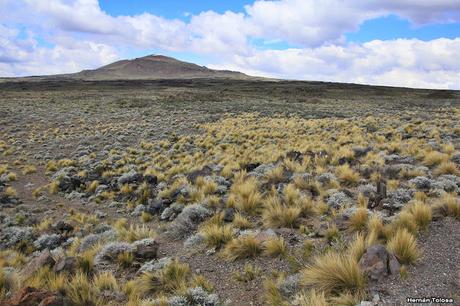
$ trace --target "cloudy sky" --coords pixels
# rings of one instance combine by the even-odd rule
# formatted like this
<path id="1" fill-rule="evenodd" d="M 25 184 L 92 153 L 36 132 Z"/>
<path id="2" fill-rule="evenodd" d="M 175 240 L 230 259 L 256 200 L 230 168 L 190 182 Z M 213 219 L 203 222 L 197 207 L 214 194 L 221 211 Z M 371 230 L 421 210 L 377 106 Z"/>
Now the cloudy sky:
<path id="1" fill-rule="evenodd" d="M 163 54 L 215 68 L 237 70 L 254 75 L 293 79 L 336 81 L 399 86 L 460 89 L 460 0 L 280 0 L 276 1 L 170 0 L 0 0 L 0 77 L 51 74 L 73 72 L 96 67 L 124 58 L 133 58 L 151 54 Z"/>

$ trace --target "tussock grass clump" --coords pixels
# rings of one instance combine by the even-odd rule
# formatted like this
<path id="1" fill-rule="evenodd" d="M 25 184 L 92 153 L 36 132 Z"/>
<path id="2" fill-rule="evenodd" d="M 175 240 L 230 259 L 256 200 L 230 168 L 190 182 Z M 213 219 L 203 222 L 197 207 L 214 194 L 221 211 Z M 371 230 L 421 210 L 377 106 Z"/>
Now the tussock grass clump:
<path id="1" fill-rule="evenodd" d="M 360 177 L 359 173 L 352 169 L 348 164 L 346 164 L 336 167 L 336 175 L 340 182 L 348 186 L 352 186 L 357 184 L 360 178 Z"/>
<path id="2" fill-rule="evenodd" d="M 59 186 L 60 182 L 57 180 L 52 181 L 49 185 L 48 183 L 48 190 L 50 194 L 57 194 L 59 190 Z"/>
<path id="3" fill-rule="evenodd" d="M 131 243 L 135 241 L 147 238 L 154 238 L 157 236 L 155 230 L 151 229 L 144 225 L 141 226 L 137 225 L 131 225 L 127 228 L 121 227 L 117 229 L 118 236 L 121 242 L 122 241 L 126 241 Z"/>
<path id="4" fill-rule="evenodd" d="M 258 189 L 258 183 L 257 179 L 253 177 L 245 178 L 241 174 L 240 177 L 236 178 L 234 183 L 231 188 L 230 195 L 233 195 L 235 204 L 233 205 L 240 211 L 245 212 L 249 214 L 256 214 L 260 208 L 262 203 L 262 196 Z"/>
<path id="5" fill-rule="evenodd" d="M 333 252 L 329 252 L 324 255 L 317 257 L 312 265 L 309 266 L 302 271 L 302 283 L 308 286 L 311 286 L 315 289 L 329 293 L 339 294 L 346 291 L 355 292 L 363 291 L 365 284 L 365 278 L 355 258 L 347 255 Z"/>
<path id="6" fill-rule="evenodd" d="M 362 233 L 357 233 L 354 239 L 350 244 L 347 250 L 347 253 L 358 262 L 361 258 L 362 256 L 365 252 L 368 246 L 368 243 L 366 243 L 366 238 L 364 234 Z"/>
<path id="7" fill-rule="evenodd" d="M 262 246 L 259 240 L 257 240 L 252 234 L 247 236 L 239 237 L 230 241 L 225 247 L 222 254 L 225 258 L 231 261 L 234 261 L 238 259 L 245 258 L 255 257 L 262 252 Z"/>
<path id="8" fill-rule="evenodd" d="M 374 214 L 369 218 L 367 226 L 368 232 L 367 240 L 368 240 L 370 244 L 377 242 L 380 239 L 385 238 L 384 227 L 383 221 L 381 217 L 377 214 Z"/>
<path id="9" fill-rule="evenodd" d="M 23 175 L 27 175 L 30 174 L 35 173 L 37 172 L 37 168 L 33 165 L 28 165 L 24 166 L 22 171 Z"/>
<path id="10" fill-rule="evenodd" d="M 355 231 L 362 231 L 365 229 L 368 222 L 368 212 L 367 208 L 359 207 L 356 211 L 350 218 L 348 221 L 348 223 L 351 229 Z"/>
<path id="11" fill-rule="evenodd" d="M 23 282 L 28 286 L 36 288 L 41 288 L 51 290 L 62 293 L 66 291 L 67 287 L 67 278 L 66 274 L 57 274 L 52 271 L 50 267 L 46 266 L 41 268 L 30 277 Z"/>
<path id="12" fill-rule="evenodd" d="M 413 215 L 410 211 L 406 210 L 402 210 L 404 211 L 401 211 L 397 218 L 393 221 L 391 225 L 394 230 L 401 229 L 401 228 L 405 229 L 410 232 L 415 234 L 417 231 L 418 227 Z"/>
<path id="13" fill-rule="evenodd" d="M 289 227 L 290 228 L 297 227 L 299 218 L 302 212 L 302 208 L 298 207 L 283 205 L 278 197 L 270 197 L 267 202 L 262 214 L 263 221 L 265 226 L 271 228 Z"/>
<path id="14" fill-rule="evenodd" d="M 387 246 L 388 250 L 393 253 L 398 259 L 400 263 L 406 264 L 410 264 L 415 262 L 420 256 L 420 252 L 417 245 L 415 236 L 406 229 L 404 228 L 398 228 L 393 237 L 388 241 Z"/>
<path id="15" fill-rule="evenodd" d="M 448 155 L 437 151 L 431 151 L 426 154 L 422 162 L 425 166 L 429 166 L 429 167 L 438 165 L 444 162 L 447 162 L 448 158 Z"/>
<path id="16" fill-rule="evenodd" d="M 265 295 L 265 301 L 266 305 L 275 306 L 287 306 L 291 305 L 291 304 L 284 300 L 284 299 L 279 289 L 276 281 L 272 279 L 268 279 L 264 281 Z"/>
<path id="17" fill-rule="evenodd" d="M 186 289 L 192 275 L 189 267 L 187 264 L 181 263 L 176 259 L 169 264 L 161 270 L 156 272 L 152 272 L 146 273 L 142 275 L 139 281 L 139 286 L 138 290 L 144 294 L 155 294 L 160 292 L 173 293 Z"/>
<path id="18" fill-rule="evenodd" d="M 434 174 L 439 176 L 440 175 L 449 174 L 453 175 L 460 176 L 460 171 L 457 165 L 453 162 L 447 161 L 445 161 L 440 164 L 434 169 Z"/>
<path id="19" fill-rule="evenodd" d="M 123 252 L 119 254 L 118 255 L 116 261 L 120 267 L 125 269 L 131 267 L 131 264 L 132 266 L 134 260 L 134 256 L 133 253 L 129 252 Z"/>
<path id="20" fill-rule="evenodd" d="M 7 176 L 7 180 L 11 182 L 14 181 L 18 180 L 17 179 L 17 174 L 14 172 L 9 172 Z"/>
<path id="21" fill-rule="evenodd" d="M 87 275 L 82 273 L 78 273 L 74 276 L 73 276 L 69 284 L 66 289 L 67 296 L 71 299 L 71 301 L 77 305 L 101 305 L 102 301 L 99 297 L 99 292 L 94 286 L 88 279 Z"/>
<path id="22" fill-rule="evenodd" d="M 95 180 L 92 181 L 92 182 L 88 184 L 86 188 L 86 192 L 94 193 L 97 188 L 99 185 L 100 184 L 99 181 Z"/>
<path id="23" fill-rule="evenodd" d="M 232 275 L 237 281 L 244 282 L 248 282 L 253 280 L 261 273 L 260 268 L 257 267 L 251 264 L 245 264 L 244 268 L 242 272 L 236 272 Z"/>
<path id="24" fill-rule="evenodd" d="M 319 292 L 314 289 L 311 290 L 307 292 L 302 292 L 297 295 L 294 300 L 295 300 L 295 305 L 304 306 L 330 306 L 330 304 L 328 303 L 326 298 L 324 292 Z"/>
<path id="25" fill-rule="evenodd" d="M 279 165 L 265 174 L 265 176 L 269 184 L 270 183 L 275 184 L 281 182 L 284 178 L 284 170 L 282 166 L 280 165 Z"/>
<path id="26" fill-rule="evenodd" d="M 228 225 L 222 225 L 215 223 L 211 223 L 204 226 L 201 230 L 201 234 L 203 235 L 208 246 L 213 247 L 220 247 L 225 244 L 233 238 L 233 230 L 232 226 Z"/>
<path id="27" fill-rule="evenodd" d="M 239 213 L 237 213 L 234 215 L 234 219 L 232 223 L 234 226 L 240 229 L 248 229 L 253 227 L 253 225 L 250 220 L 249 220 L 245 217 Z"/>
<path id="28" fill-rule="evenodd" d="M 414 221 L 417 225 L 418 228 L 423 230 L 427 229 L 432 219 L 432 210 L 431 206 L 420 201 L 415 200 L 412 204 L 411 203 L 408 209 L 411 214 L 412 214 Z"/>
<path id="29" fill-rule="evenodd" d="M 147 223 L 153 220 L 153 216 L 150 213 L 146 212 L 142 212 L 141 216 L 140 217 L 141 222 L 146 223 Z"/>
<path id="30" fill-rule="evenodd" d="M 14 272 L 7 273 L 0 265 L 0 301 L 7 297 L 10 294 L 20 288 L 20 279 L 18 275 Z"/>
<path id="31" fill-rule="evenodd" d="M 263 244 L 263 254 L 270 257 L 285 256 L 287 253 L 287 247 L 286 243 L 282 237 L 275 237 L 277 238 L 273 238 L 266 240 Z"/>
<path id="32" fill-rule="evenodd" d="M 7 187 L 4 192 L 5 195 L 11 198 L 13 197 L 17 197 L 17 191 L 12 187 Z"/>
<path id="33" fill-rule="evenodd" d="M 460 220 L 460 199 L 455 196 L 454 194 L 446 194 L 442 196 L 442 197 L 438 202 L 434 204 L 433 209 L 435 212 L 440 214 L 444 216 L 451 216 L 457 219 L 458 220 Z"/>
<path id="34" fill-rule="evenodd" d="M 109 290 L 113 291 L 117 291 L 119 288 L 119 286 L 115 277 L 112 273 L 108 272 L 103 272 L 103 273 L 96 275 L 93 280 L 93 285 L 100 291 Z"/>

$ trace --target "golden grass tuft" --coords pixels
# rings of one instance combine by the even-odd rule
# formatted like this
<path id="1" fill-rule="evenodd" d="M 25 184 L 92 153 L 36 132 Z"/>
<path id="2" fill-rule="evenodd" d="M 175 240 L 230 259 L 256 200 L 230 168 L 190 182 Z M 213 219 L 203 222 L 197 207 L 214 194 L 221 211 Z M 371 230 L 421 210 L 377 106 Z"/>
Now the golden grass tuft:
<path id="1" fill-rule="evenodd" d="M 117 228 L 117 232 L 118 234 L 119 240 L 124 241 L 130 242 L 131 243 L 135 241 L 147 238 L 154 238 L 157 236 L 155 231 L 144 225 L 141 226 L 137 225 L 129 225 L 131 226 L 125 228 L 123 227 Z"/>
<path id="2" fill-rule="evenodd" d="M 397 229 L 401 229 L 403 228 L 407 230 L 412 233 L 417 233 L 418 226 L 414 219 L 414 216 L 407 210 L 402 210 L 394 221 L 391 223 L 391 227 L 396 230 Z"/>
<path id="3" fill-rule="evenodd" d="M 9 172 L 7 176 L 7 180 L 11 182 L 12 181 L 16 181 L 17 179 L 17 174 L 14 172 Z"/>
<path id="4" fill-rule="evenodd" d="M 284 170 L 282 166 L 280 165 L 276 167 L 268 172 L 265 176 L 268 182 L 274 184 L 281 182 L 284 178 Z"/>
<path id="5" fill-rule="evenodd" d="M 134 256 L 133 253 L 129 252 L 123 252 L 117 255 L 116 261 L 120 267 L 124 269 L 128 268 L 132 266 L 134 260 Z"/>
<path id="6" fill-rule="evenodd" d="M 232 223 L 234 226 L 240 229 L 248 229 L 253 227 L 253 225 L 249 219 L 245 217 L 241 214 L 239 213 L 237 213 L 234 215 L 234 219 Z"/>
<path id="7" fill-rule="evenodd" d="M 115 277 L 112 273 L 108 272 L 103 272 L 103 273 L 96 275 L 93 279 L 93 285 L 100 291 L 109 290 L 114 291 L 118 291 L 119 287 L 119 286 Z"/>
<path id="8" fill-rule="evenodd" d="M 234 261 L 238 259 L 255 257 L 262 252 L 262 246 L 259 240 L 258 240 L 252 235 L 247 235 L 249 236 L 239 237 L 228 242 L 223 251 L 222 255 L 227 259 L 231 261 Z"/>
<path id="9" fill-rule="evenodd" d="M 316 257 L 314 263 L 306 268 L 302 272 L 302 283 L 315 289 L 328 293 L 339 294 L 346 291 L 353 292 L 359 292 L 363 290 L 365 286 L 365 277 L 360 269 L 357 260 L 351 256 L 350 256 L 333 252 L 329 252 L 323 255 Z"/>
<path id="10" fill-rule="evenodd" d="M 48 185 L 48 189 L 50 194 L 56 194 L 59 190 L 59 186 L 60 182 L 56 180 L 54 181 L 53 181 Z"/>
<path id="11" fill-rule="evenodd" d="M 314 289 L 313 289 L 306 292 L 302 292 L 296 295 L 294 299 L 295 303 L 295 305 L 302 306 L 329 306 L 330 304 L 328 303 L 324 292 L 318 292 Z"/>
<path id="12" fill-rule="evenodd" d="M 271 279 L 268 279 L 264 281 L 265 296 L 265 304 L 271 306 L 287 306 L 291 305 L 291 304 L 284 300 L 284 299 L 279 289 L 278 290 L 277 282 Z"/>
<path id="13" fill-rule="evenodd" d="M 437 151 L 431 151 L 427 153 L 426 153 L 424 158 L 422 162 L 425 166 L 429 166 L 429 167 L 438 165 L 444 162 L 447 162 L 448 158 L 448 155 Z"/>
<path id="14" fill-rule="evenodd" d="M 233 237 L 233 230 L 232 226 L 228 225 L 222 225 L 214 223 L 210 223 L 202 227 L 201 232 L 202 236 L 203 235 L 208 246 L 212 247 L 216 247 L 218 248 L 230 241 Z"/>
<path id="15" fill-rule="evenodd" d="M 460 170 L 456 164 L 456 163 L 449 161 L 445 161 L 440 164 L 434 169 L 434 174 L 439 176 L 440 175 L 450 174 L 453 175 L 460 176 Z"/>
<path id="16" fill-rule="evenodd" d="M 181 263 L 176 259 L 169 264 L 161 270 L 156 272 L 152 272 L 146 273 L 142 275 L 139 281 L 138 288 L 142 293 L 146 294 L 164 292 L 169 293 L 173 293 L 186 289 L 191 277 L 191 272 L 189 267 L 187 264 Z"/>
<path id="17" fill-rule="evenodd" d="M 144 211 L 143 213 L 142 211 L 140 218 L 141 222 L 146 223 L 147 223 L 153 220 L 153 216 L 149 213 Z"/>
<path id="18" fill-rule="evenodd" d="M 33 165 L 27 165 L 23 167 L 22 174 L 25 175 L 26 175 L 30 174 L 35 173 L 37 172 L 37 168 Z"/>
<path id="19" fill-rule="evenodd" d="M 4 194 L 9 197 L 17 197 L 17 191 L 12 187 L 8 187 L 4 190 Z"/>
<path id="20" fill-rule="evenodd" d="M 368 212 L 367 208 L 359 207 L 356 211 L 350 218 L 348 221 L 348 223 L 351 229 L 355 231 L 362 231 L 365 229 L 368 222 Z"/>
<path id="21" fill-rule="evenodd" d="M 21 280 L 20 282 L 20 277 L 14 272 L 6 272 L 0 265 L 0 301 L 1 301 L 8 296 L 20 288 Z"/>
<path id="22" fill-rule="evenodd" d="M 74 276 L 73 276 L 67 287 L 66 291 L 67 295 L 71 300 L 71 301 L 77 305 L 102 305 L 102 300 L 100 299 L 98 290 L 94 286 L 88 279 L 87 275 L 82 273 L 78 273 Z"/>
<path id="23" fill-rule="evenodd" d="M 236 272 L 232 275 L 237 281 L 244 282 L 248 282 L 254 280 L 261 273 L 260 268 L 257 267 L 251 264 L 246 263 L 242 272 Z"/>
<path id="24" fill-rule="evenodd" d="M 335 171 L 337 177 L 341 183 L 348 186 L 352 186 L 357 184 L 360 178 L 360 177 L 359 173 L 352 169 L 348 164 L 337 166 Z"/>
<path id="25" fill-rule="evenodd" d="M 234 206 L 240 211 L 245 212 L 249 214 L 256 214 L 260 208 L 262 203 L 262 196 L 258 189 L 258 183 L 257 179 L 253 177 L 245 178 L 240 178 L 236 179 L 230 190 L 230 195 L 233 195 L 235 203 Z"/>
<path id="26" fill-rule="evenodd" d="M 286 256 L 287 252 L 287 245 L 283 238 L 281 237 L 274 237 L 276 238 L 271 238 L 267 240 L 263 243 L 263 254 L 270 257 L 276 257 L 280 256 L 282 257 Z"/>
<path id="27" fill-rule="evenodd" d="M 444 216 L 450 216 L 455 218 L 460 221 L 460 199 L 458 198 L 452 193 L 453 194 L 445 194 L 434 204 L 433 209 L 436 213 L 439 213 Z"/>
<path id="28" fill-rule="evenodd" d="M 387 244 L 388 250 L 394 254 L 398 259 L 400 263 L 405 264 L 410 264 L 415 262 L 420 256 L 420 252 L 417 246 L 416 239 L 414 235 L 404 228 L 398 228 L 393 237 L 391 237 Z"/>
<path id="29" fill-rule="evenodd" d="M 94 180 L 89 184 L 88 185 L 86 189 L 86 192 L 94 193 L 99 185 L 99 181 L 95 180 Z"/>
<path id="30" fill-rule="evenodd" d="M 290 228 L 297 227 L 299 217 L 301 216 L 302 210 L 300 207 L 296 207 L 283 205 L 278 197 L 273 197 L 273 196 L 267 199 L 267 203 L 263 210 L 262 215 L 263 221 L 265 226 L 269 228 L 275 228 L 288 227 Z"/>
<path id="31" fill-rule="evenodd" d="M 352 242 L 348 245 L 347 253 L 358 262 L 367 249 L 368 245 L 366 242 L 366 238 L 365 234 L 361 233 L 357 233 L 354 238 Z"/>
<path id="32" fill-rule="evenodd" d="M 414 202 L 410 204 L 411 205 L 407 208 L 412 215 L 414 221 L 417 225 L 418 229 L 425 230 L 426 230 L 431 222 L 432 218 L 432 210 L 431 206 L 427 204 L 420 201 L 415 200 Z"/>

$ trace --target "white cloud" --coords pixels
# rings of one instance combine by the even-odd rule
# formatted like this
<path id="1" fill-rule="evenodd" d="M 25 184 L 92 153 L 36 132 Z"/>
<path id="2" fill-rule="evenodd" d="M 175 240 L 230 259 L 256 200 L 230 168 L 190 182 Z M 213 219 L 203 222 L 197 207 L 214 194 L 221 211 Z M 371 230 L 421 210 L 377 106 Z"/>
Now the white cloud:
<path id="1" fill-rule="evenodd" d="M 40 75 L 65 73 L 78 71 L 107 64 L 119 58 L 116 49 L 110 46 L 90 41 L 73 41 L 64 45 L 59 45 L 49 48 L 39 46 L 35 38 L 30 35 L 20 40 L 17 36 L 19 31 L 4 26 L 0 26 L 0 73 L 2 77 L 13 76 Z"/>
<path id="2" fill-rule="evenodd" d="M 362 44 L 351 44 L 343 46 L 325 46 L 314 48 L 258 51 L 249 57 L 234 56 L 225 63 L 211 65 L 212 68 L 238 70 L 251 74 L 279 78 L 332 81 L 415 87 L 444 88 L 459 88 L 458 81 L 460 77 L 460 62 L 455 58 L 460 51 L 460 38 L 456 39 L 439 39 L 427 42 L 414 39 L 410 40 L 401 39 L 390 41 L 381 41 L 377 40 Z"/>

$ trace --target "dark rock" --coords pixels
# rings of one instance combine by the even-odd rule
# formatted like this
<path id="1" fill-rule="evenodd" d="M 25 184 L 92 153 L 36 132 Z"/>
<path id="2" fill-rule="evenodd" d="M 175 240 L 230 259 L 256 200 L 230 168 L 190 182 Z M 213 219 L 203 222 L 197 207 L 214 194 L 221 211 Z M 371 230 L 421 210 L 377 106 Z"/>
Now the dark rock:
<path id="1" fill-rule="evenodd" d="M 212 175 L 213 171 L 212 167 L 208 165 L 207 165 L 202 168 L 203 169 L 193 171 L 186 175 L 187 179 L 191 182 L 195 182 L 196 178 L 201 176 L 202 177 Z"/>
<path id="2" fill-rule="evenodd" d="M 303 154 L 301 152 L 297 151 L 291 151 L 286 154 L 286 158 L 294 161 L 301 162 L 302 162 L 303 158 Z"/>
<path id="3" fill-rule="evenodd" d="M 79 177 L 77 176 L 68 177 L 70 176 L 64 176 L 59 180 L 59 184 L 58 186 L 59 190 L 64 192 L 66 193 L 70 193 L 70 192 L 75 190 L 80 187 L 83 183 Z"/>
<path id="4" fill-rule="evenodd" d="M 235 209 L 233 208 L 227 208 L 226 210 L 225 208 L 224 215 L 224 221 L 227 222 L 232 222 L 234 219 Z"/>
<path id="5" fill-rule="evenodd" d="M 369 247 L 360 259 L 359 264 L 364 273 L 365 273 L 369 276 L 369 280 L 374 284 L 386 276 L 399 273 L 400 265 L 396 258 L 393 254 L 389 253 L 383 245 L 378 244 Z"/>
<path id="6" fill-rule="evenodd" d="M 137 183 L 141 181 L 142 181 L 142 175 L 138 174 L 135 170 L 132 170 L 127 173 L 123 174 L 122 176 L 118 178 L 118 185 L 120 186 L 124 184 Z"/>
<path id="7" fill-rule="evenodd" d="M 63 272 L 67 272 L 72 273 L 75 271 L 77 263 L 77 259 L 74 257 L 65 257 L 67 258 L 63 258 L 57 261 L 53 268 L 53 271 L 57 273 Z"/>
<path id="8" fill-rule="evenodd" d="M 65 221 L 61 220 L 62 221 L 59 221 L 55 224 L 53 226 L 56 230 L 62 233 L 65 232 L 71 232 L 74 228 L 71 224 Z"/>
<path id="9" fill-rule="evenodd" d="M 250 163 L 244 166 L 244 170 L 249 173 L 250 172 L 257 168 L 257 167 L 261 165 L 261 163 Z"/>
<path id="10" fill-rule="evenodd" d="M 148 205 L 146 206 L 145 211 L 153 215 L 161 214 L 161 213 L 165 208 L 168 205 L 164 205 L 163 202 L 163 201 L 155 199 L 149 199 L 148 201 Z"/>
<path id="11" fill-rule="evenodd" d="M 354 147 L 352 149 L 354 153 L 355 158 L 359 158 L 364 156 L 367 155 L 368 152 L 372 151 L 372 147 L 365 147 L 367 148 L 359 147 Z"/>
<path id="12" fill-rule="evenodd" d="M 24 278 L 27 278 L 33 274 L 41 268 L 47 265 L 51 267 L 53 267 L 55 263 L 55 261 L 52 256 L 49 250 L 45 249 L 41 254 L 30 261 L 25 267 L 22 271 L 21 273 Z"/>
<path id="13" fill-rule="evenodd" d="M 145 175 L 144 177 L 144 181 L 151 185 L 156 185 L 158 182 L 158 178 L 156 176 L 152 175 Z"/>
<path id="14" fill-rule="evenodd" d="M 159 245 L 154 239 L 146 238 L 148 239 L 138 240 L 140 241 L 135 241 L 132 245 L 134 249 L 134 254 L 136 258 L 145 259 L 153 259 L 157 257 L 157 256 Z"/>

